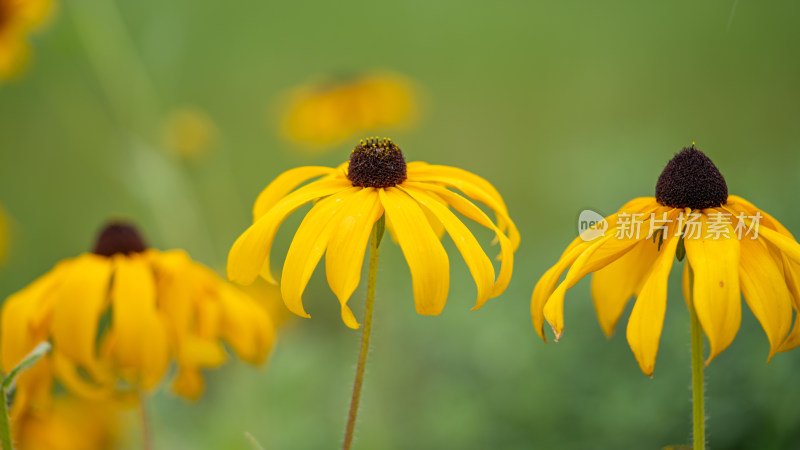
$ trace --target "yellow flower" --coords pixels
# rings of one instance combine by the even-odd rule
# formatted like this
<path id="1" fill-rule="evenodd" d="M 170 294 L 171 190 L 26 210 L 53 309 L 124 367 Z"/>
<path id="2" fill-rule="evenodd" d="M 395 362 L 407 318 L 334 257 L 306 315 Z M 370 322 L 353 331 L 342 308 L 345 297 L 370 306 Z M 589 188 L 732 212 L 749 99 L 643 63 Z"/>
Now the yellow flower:
<path id="1" fill-rule="evenodd" d="M 400 75 L 388 73 L 375 73 L 340 81 L 325 81 L 308 84 L 296 89 L 290 94 L 282 124 L 282 133 L 287 139 L 318 150 L 332 147 L 343 142 L 355 135 L 378 129 L 407 126 L 416 118 L 416 101 L 413 87 L 410 81 Z"/>
<path id="2" fill-rule="evenodd" d="M 19 450 L 100 450 L 116 448 L 120 439 L 119 407 L 110 401 L 91 401 L 73 396 L 61 395 L 45 406 L 30 409 L 13 419 L 15 448 Z"/>
<path id="3" fill-rule="evenodd" d="M 690 307 L 694 308 L 711 347 L 708 363 L 731 343 L 739 328 L 741 316 L 740 292 L 766 332 L 770 345 L 770 358 L 777 352 L 791 349 L 800 344 L 800 329 L 796 320 L 794 329 L 787 339 L 792 319 L 792 308 L 800 307 L 800 245 L 778 221 L 740 197 L 729 195 L 724 178 L 708 157 L 693 146 L 684 149 L 670 161 L 659 178 L 655 197 L 637 198 L 626 204 L 615 214 L 607 218 L 608 229 L 595 239 L 585 232 L 570 244 L 557 263 L 541 277 L 533 293 L 531 307 L 534 328 L 544 340 L 543 322 L 546 318 L 559 340 L 564 326 L 563 308 L 565 291 L 593 271 L 591 290 L 598 319 L 605 334 L 611 336 L 629 298 L 637 297 L 627 325 L 627 339 L 642 371 L 652 376 L 666 309 L 667 280 L 675 258 L 688 260 L 684 273 L 684 294 Z M 569 268 L 565 279 L 559 284 L 560 276 Z M 693 283 L 689 280 L 691 268 Z"/>
<path id="4" fill-rule="evenodd" d="M 117 390 L 119 378 L 130 384 L 132 388 L 151 389 L 161 380 L 173 358 L 178 369 L 172 389 L 190 399 L 200 397 L 204 386 L 201 369 L 216 367 L 226 359 L 225 342 L 244 360 L 256 364 L 264 360 L 273 342 L 274 330 L 266 311 L 254 300 L 238 289 L 220 279 L 208 268 L 192 261 L 186 253 L 180 250 L 162 251 L 147 249 L 138 232 L 130 224 L 112 223 L 101 232 L 93 252 L 60 262 L 54 269 L 5 301 L 2 310 L 2 369 L 7 372 L 41 341 L 51 340 L 54 349 L 30 370 L 23 373 L 18 380 L 19 391 L 27 393 L 42 387 L 52 375 L 74 392 L 90 398 L 104 398 Z M 14 407 L 24 407 L 25 397 L 14 401 Z"/>
<path id="5" fill-rule="evenodd" d="M 25 37 L 30 31 L 38 26 L 48 17 L 53 5 L 52 0 L 0 0 L 0 79 L 6 79 L 16 74 L 24 65 L 28 58 L 29 48 Z"/>
<path id="6" fill-rule="evenodd" d="M 196 161 L 207 156 L 216 141 L 218 132 L 215 124 L 205 112 L 198 108 L 184 107 L 171 112 L 167 118 L 164 127 L 164 138 L 166 147 L 181 159 Z"/>
<path id="7" fill-rule="evenodd" d="M 367 243 L 374 224 L 385 215 L 387 225 L 399 244 L 411 271 L 416 311 L 424 315 L 437 315 L 443 310 L 449 287 L 449 260 L 425 211 L 448 232 L 462 255 L 477 285 L 477 308 L 504 291 L 511 277 L 514 252 L 519 244 L 519 235 L 498 192 L 485 180 L 461 169 L 418 162 L 406 164 L 402 152 L 391 140 L 367 139 L 354 149 L 348 162 L 336 168 L 320 167 L 301 167 L 283 173 L 260 194 L 254 206 L 254 223 L 234 243 L 228 258 L 228 277 L 241 284 L 252 283 L 260 274 L 274 284 L 269 257 L 273 239 L 279 226 L 288 215 L 306 203 L 315 202 L 294 236 L 283 266 L 281 289 L 286 306 L 297 315 L 309 317 L 302 305 L 301 296 L 310 277 L 325 252 L 328 284 L 340 301 L 342 319 L 351 329 L 360 327 L 346 303 L 358 284 Z M 495 232 L 501 248 L 502 265 L 496 279 L 493 265 L 469 230 L 451 211 L 449 207 Z M 447 187 L 458 189 L 469 198 L 482 202 L 497 215 L 496 225 L 476 205 Z M 297 189 L 299 185 L 316 176 L 321 178 Z"/>

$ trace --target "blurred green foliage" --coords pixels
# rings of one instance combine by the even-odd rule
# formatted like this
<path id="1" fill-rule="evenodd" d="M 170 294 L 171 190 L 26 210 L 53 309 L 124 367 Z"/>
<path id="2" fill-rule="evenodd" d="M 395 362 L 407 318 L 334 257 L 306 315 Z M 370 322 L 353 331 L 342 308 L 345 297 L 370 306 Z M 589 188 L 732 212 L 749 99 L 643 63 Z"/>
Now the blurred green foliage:
<path id="1" fill-rule="evenodd" d="M 800 190 L 800 3 L 793 1 L 553 1 L 258 2 L 65 0 L 49 29 L 35 37 L 33 60 L 24 77 L 0 87 L 0 201 L 11 217 L 11 252 L 0 274 L 0 293 L 5 296 L 25 286 L 57 261 L 89 249 L 96 230 L 107 218 L 119 215 L 137 220 L 155 248 L 185 247 L 197 260 L 219 269 L 233 240 L 249 225 L 250 208 L 258 192 L 280 172 L 299 165 L 336 165 L 347 158 L 349 145 L 323 156 L 305 156 L 278 137 L 276 101 L 284 91 L 319 74 L 384 68 L 407 74 L 427 93 L 418 128 L 391 135 L 409 159 L 458 166 L 484 176 L 501 191 L 523 236 L 510 289 L 478 311 L 470 311 L 476 290 L 463 263 L 448 238 L 452 277 L 449 303 L 440 317 L 421 317 L 414 312 L 409 274 L 398 247 L 385 240 L 378 278 L 375 329 L 355 447 L 365 449 L 448 448 L 651 449 L 690 441 L 689 318 L 679 290 L 679 270 L 673 270 L 668 310 L 654 379 L 642 376 L 624 338 L 624 328 L 606 341 L 595 319 L 587 280 L 568 292 L 565 335 L 559 343 L 542 344 L 530 324 L 529 301 L 534 284 L 576 234 L 577 214 L 587 206 L 608 214 L 633 197 L 652 195 L 658 174 L 674 152 L 695 140 L 725 174 L 731 193 L 742 195 L 800 234 L 797 194 Z M 163 390 L 150 401 L 157 449 L 248 449 L 247 430 L 269 449 L 335 448 L 341 443 L 360 335 L 341 324 L 336 300 L 319 269 L 303 297 L 312 320 L 294 319 L 284 327 L 269 365 L 259 371 L 237 361 L 209 375 L 208 393 L 198 404 L 188 404 Z M 736 341 L 707 368 L 708 435 L 714 449 L 800 449 L 800 354 L 780 354 L 767 366 L 768 342 L 747 308 Z M 186 105 L 200 107 L 217 123 L 218 148 L 207 159 L 189 164 L 171 158 L 161 147 L 161 124 L 169 109 Z M 300 213 L 282 227 L 272 258 L 281 262 Z M 362 285 L 351 300 L 358 317 L 365 290 Z M 477 233 L 488 246 L 491 236 Z"/>

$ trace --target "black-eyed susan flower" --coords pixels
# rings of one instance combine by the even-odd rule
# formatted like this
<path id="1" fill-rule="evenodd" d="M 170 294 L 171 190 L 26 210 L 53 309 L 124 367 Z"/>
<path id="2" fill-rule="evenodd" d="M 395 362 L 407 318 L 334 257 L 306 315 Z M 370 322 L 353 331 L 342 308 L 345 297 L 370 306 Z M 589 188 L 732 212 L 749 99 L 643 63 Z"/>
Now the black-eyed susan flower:
<path id="1" fill-rule="evenodd" d="M 311 149 L 322 150 L 334 147 L 357 135 L 389 127 L 406 127 L 414 122 L 417 109 L 417 97 L 413 83 L 404 76 L 387 72 L 377 72 L 341 79 L 325 79 L 309 83 L 294 89 L 288 94 L 280 130 L 285 138 Z"/>
<path id="2" fill-rule="evenodd" d="M 446 230 L 461 253 L 477 285 L 476 309 L 505 290 L 511 277 L 514 253 L 519 243 L 519 235 L 498 192 L 484 179 L 460 169 L 418 162 L 406 163 L 401 149 L 390 139 L 370 139 L 361 142 L 351 153 L 350 160 L 337 168 L 321 167 L 301 167 L 283 173 L 259 195 L 253 210 L 254 222 L 234 243 L 228 258 L 228 277 L 240 284 L 250 284 L 260 275 L 274 283 L 269 255 L 275 233 L 287 216 L 306 203 L 316 202 L 304 218 L 292 241 L 284 264 L 280 283 L 284 301 L 289 310 L 302 317 L 308 317 L 300 299 L 312 273 L 324 254 L 328 284 L 340 301 L 342 319 L 351 329 L 360 327 L 347 303 L 359 283 L 365 251 L 373 226 L 382 216 L 401 248 L 411 271 L 416 312 L 425 315 L 438 315 L 444 307 L 449 287 L 449 259 L 430 220 Z M 492 263 L 473 235 L 450 208 L 495 232 L 500 245 L 502 264 L 496 277 Z M 496 214 L 496 224 L 468 199 L 448 188 L 455 188 L 471 199 L 481 202 Z M 313 178 L 320 178 L 297 189 L 299 185 Z"/>
<path id="3" fill-rule="evenodd" d="M 800 342 L 798 325 L 788 338 L 792 317 L 792 309 L 800 306 L 800 245 L 779 222 L 741 197 L 729 195 L 725 179 L 707 156 L 693 146 L 681 151 L 670 161 L 658 179 L 655 197 L 635 198 L 607 219 L 607 231 L 593 240 L 583 235 L 572 242 L 558 261 L 537 283 L 532 298 L 531 311 L 536 332 L 545 339 L 543 324 L 546 319 L 559 339 L 564 329 L 563 309 L 565 292 L 587 274 L 594 272 L 591 291 L 600 325 L 607 336 L 611 335 L 630 297 L 637 297 L 627 325 L 627 339 L 642 371 L 649 376 L 653 374 L 667 303 L 667 280 L 676 257 L 689 260 L 684 272 L 685 293 L 690 309 L 694 310 L 710 345 L 709 361 L 730 345 L 739 328 L 741 316 L 740 293 L 764 329 L 770 344 L 769 356 L 796 347 Z M 689 286 L 689 270 L 693 273 L 693 285 Z M 560 276 L 566 271 L 566 278 L 559 283 Z"/>
<path id="4" fill-rule="evenodd" d="M 41 25 L 48 16 L 53 6 L 53 0 L 0 0 L 0 79 L 5 79 L 17 74 L 27 61 L 29 52 L 29 46 L 26 40 L 28 35 L 32 30 Z"/>
<path id="5" fill-rule="evenodd" d="M 48 391 L 53 377 L 73 392 L 89 398 L 104 398 L 125 386 L 145 390 L 152 389 L 163 377 L 172 360 L 178 368 L 172 388 L 182 396 L 193 399 L 201 395 L 204 385 L 201 370 L 218 366 L 226 359 L 225 343 L 242 359 L 255 364 L 262 362 L 272 346 L 274 329 L 267 312 L 245 293 L 220 279 L 209 269 L 193 261 L 182 250 L 160 251 L 148 248 L 135 228 L 125 223 L 112 223 L 101 232 L 93 252 L 60 262 L 54 269 L 5 301 L 2 310 L 2 369 L 7 372 L 40 341 L 52 341 L 53 350 L 31 369 L 21 374 L 17 382 L 19 393 L 12 407 L 25 408 L 27 395 L 42 390 Z"/>

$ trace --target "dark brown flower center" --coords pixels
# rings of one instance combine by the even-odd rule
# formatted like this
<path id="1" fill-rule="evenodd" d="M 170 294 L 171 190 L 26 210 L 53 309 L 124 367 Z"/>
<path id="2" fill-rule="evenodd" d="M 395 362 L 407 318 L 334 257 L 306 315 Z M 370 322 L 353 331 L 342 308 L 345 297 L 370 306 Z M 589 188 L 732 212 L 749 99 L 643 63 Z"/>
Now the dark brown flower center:
<path id="1" fill-rule="evenodd" d="M 656 200 L 663 205 L 678 208 L 702 209 L 721 206 L 727 202 L 728 192 L 727 185 L 723 176 L 711 160 L 693 144 L 690 148 L 685 148 L 671 159 L 659 177 L 656 188 Z"/>
<path id="2" fill-rule="evenodd" d="M 147 247 L 143 239 L 136 228 L 129 224 L 122 222 L 110 222 L 99 234 L 93 252 L 93 253 L 104 256 L 111 256 L 115 254 L 127 254 L 143 252 Z"/>
<path id="3" fill-rule="evenodd" d="M 348 171 L 348 178 L 354 186 L 382 188 L 391 187 L 401 183 L 407 178 L 405 160 L 400 148 L 389 139 L 369 138 L 360 142 L 351 153 Z"/>

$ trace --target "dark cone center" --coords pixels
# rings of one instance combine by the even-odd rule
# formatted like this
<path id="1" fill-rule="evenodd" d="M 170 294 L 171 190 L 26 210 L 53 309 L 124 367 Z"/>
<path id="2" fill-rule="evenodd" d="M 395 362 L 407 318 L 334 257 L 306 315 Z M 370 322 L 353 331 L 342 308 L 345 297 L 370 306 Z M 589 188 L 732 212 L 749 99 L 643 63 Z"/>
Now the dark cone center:
<path id="1" fill-rule="evenodd" d="M 403 182 L 407 177 L 405 160 L 401 149 L 389 139 L 369 138 L 360 142 L 351 153 L 348 171 L 348 178 L 354 186 L 382 188 L 392 187 Z"/>
<path id="2" fill-rule="evenodd" d="M 147 247 L 143 239 L 136 228 L 129 224 L 121 222 L 112 222 L 105 227 L 99 234 L 94 248 L 93 253 L 100 255 L 109 257 L 115 254 L 127 254 L 143 252 Z"/>
<path id="3" fill-rule="evenodd" d="M 711 160 L 702 152 L 698 150 L 693 145 L 677 153 L 669 162 L 659 177 L 656 188 L 656 199 L 660 204 L 676 208 L 702 209 L 721 206 L 727 202 L 728 192 L 727 185 L 723 176 Z"/>

